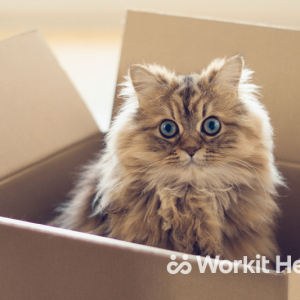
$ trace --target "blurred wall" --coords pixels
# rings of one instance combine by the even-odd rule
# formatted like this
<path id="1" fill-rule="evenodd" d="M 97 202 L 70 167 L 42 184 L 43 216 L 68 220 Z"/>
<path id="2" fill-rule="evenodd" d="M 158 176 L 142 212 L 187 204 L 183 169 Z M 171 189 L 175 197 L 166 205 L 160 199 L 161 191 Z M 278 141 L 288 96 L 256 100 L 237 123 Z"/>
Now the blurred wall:
<path id="1" fill-rule="evenodd" d="M 296 28 L 300 29 L 300 0 L 229 0 L 225 1 L 219 0 L 151 0 L 111 0 L 107 1 L 99 0 L 0 0 L 0 32 L 4 31 L 13 33 L 36 27 L 40 27 L 42 31 L 48 33 L 56 31 L 82 34 L 91 33 L 95 31 L 120 31 L 126 15 L 126 9 L 130 8 L 146 10 L 172 12 L 178 14 L 210 17 L 259 23 L 263 23 Z"/>
<path id="2" fill-rule="evenodd" d="M 67 73 L 89 108 L 100 128 L 106 132 L 109 126 L 116 81 L 123 24 L 125 23 L 126 9 L 150 10 L 156 12 L 168 12 L 183 15 L 202 16 L 223 19 L 286 26 L 300 29 L 300 0 L 171 0 L 110 0 L 106 1 L 100 0 L 0 0 L 0 39 L 15 34 L 34 28 L 39 27 L 49 43 L 60 63 Z"/>

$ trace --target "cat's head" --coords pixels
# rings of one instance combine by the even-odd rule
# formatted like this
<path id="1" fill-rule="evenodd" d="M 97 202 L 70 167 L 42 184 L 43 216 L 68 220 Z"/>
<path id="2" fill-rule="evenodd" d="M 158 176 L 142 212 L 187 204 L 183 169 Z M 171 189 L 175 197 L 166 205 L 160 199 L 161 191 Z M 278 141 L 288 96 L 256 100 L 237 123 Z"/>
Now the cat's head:
<path id="1" fill-rule="evenodd" d="M 249 184 L 249 177 L 259 170 L 269 173 L 273 163 L 272 146 L 272 129 L 269 122 L 269 118 L 264 108 L 257 100 L 257 87 L 249 82 L 253 72 L 244 67 L 244 61 L 242 56 L 238 55 L 227 59 L 216 59 L 203 71 L 185 76 L 176 74 L 159 65 L 141 65 L 135 64 L 130 67 L 128 79 L 123 85 L 121 95 L 125 100 L 119 114 L 116 118 L 108 136 L 108 150 L 116 154 L 122 166 L 144 178 L 148 176 L 149 180 L 162 182 L 166 181 L 185 182 L 196 181 L 201 182 L 205 185 L 213 185 L 223 187 L 229 184 L 240 183 Z"/>

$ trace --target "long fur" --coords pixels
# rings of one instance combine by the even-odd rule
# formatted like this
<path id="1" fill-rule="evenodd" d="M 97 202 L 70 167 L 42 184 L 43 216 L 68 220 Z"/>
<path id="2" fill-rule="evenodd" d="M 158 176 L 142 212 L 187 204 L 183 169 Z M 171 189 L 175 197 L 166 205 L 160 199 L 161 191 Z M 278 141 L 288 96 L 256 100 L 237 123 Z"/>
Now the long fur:
<path id="1" fill-rule="evenodd" d="M 92 233 L 132 242 L 176 250 L 188 253 L 207 255 L 219 255 L 223 258 L 234 260 L 246 256 L 253 260 L 257 254 L 264 255 L 273 262 L 279 251 L 273 234 L 279 210 L 275 200 L 276 194 L 276 186 L 284 184 L 274 164 L 273 151 L 273 134 L 268 115 L 264 107 L 258 100 L 258 87 L 251 83 L 252 71 L 245 68 L 243 58 L 238 55 L 228 59 L 215 59 L 204 71 L 185 76 L 177 74 L 157 65 L 131 65 L 120 95 L 125 100 L 106 137 L 106 148 L 98 160 L 88 166 L 72 195 L 72 199 L 61 208 L 61 213 L 51 224 L 55 226 Z M 202 122 L 210 116 L 216 116 L 221 121 L 221 130 L 216 136 L 207 136 L 202 129 Z M 164 119 L 175 121 L 180 131 L 175 137 L 168 139 L 163 137 L 158 129 Z M 187 146 L 199 148 L 191 159 L 186 150 Z"/>

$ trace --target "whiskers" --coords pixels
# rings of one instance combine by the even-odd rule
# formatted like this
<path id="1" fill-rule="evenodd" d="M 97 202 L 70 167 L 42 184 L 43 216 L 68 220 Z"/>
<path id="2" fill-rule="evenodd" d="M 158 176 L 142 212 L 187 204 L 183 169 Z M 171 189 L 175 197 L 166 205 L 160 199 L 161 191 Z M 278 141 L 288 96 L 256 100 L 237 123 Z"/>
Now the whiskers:
<path id="1" fill-rule="evenodd" d="M 137 167 L 132 166 L 130 170 L 126 170 L 126 178 L 127 180 L 125 185 L 121 179 L 119 185 L 119 186 L 122 193 L 120 198 L 122 202 L 123 207 L 123 202 L 126 197 L 126 194 L 129 188 L 132 187 L 133 183 L 138 183 L 141 194 L 150 189 L 150 187 L 155 186 L 158 182 L 151 182 L 155 176 L 156 178 L 163 169 L 165 175 L 162 182 L 166 182 L 168 178 L 167 177 L 169 172 L 178 163 L 179 157 L 177 156 L 172 157 L 172 159 L 166 159 L 171 155 L 159 159 L 150 163 L 141 164 Z"/>
<path id="2" fill-rule="evenodd" d="M 258 231 L 262 223 L 264 218 L 267 218 L 266 214 L 270 200 L 270 192 L 265 189 L 269 189 L 264 179 L 264 176 L 269 176 L 268 170 L 261 169 L 243 160 L 227 155 L 227 153 L 220 152 L 214 153 L 208 152 L 202 156 L 206 159 L 202 160 L 206 163 L 206 172 L 211 173 L 206 176 L 216 176 L 212 173 L 216 171 L 216 175 L 223 176 L 219 180 L 229 187 L 231 185 L 236 191 L 236 195 L 232 194 L 232 198 L 235 202 L 243 197 L 241 187 L 247 186 L 254 191 L 257 190 L 258 195 L 260 192 L 264 204 L 261 215 L 261 220 L 256 229 Z M 215 195 L 215 199 L 219 201 L 223 198 L 222 203 L 228 203 L 228 199 L 229 188 L 227 193 L 222 191 L 218 192 L 217 188 L 213 188 L 212 190 Z M 256 194 L 253 199 L 258 199 Z M 218 169 L 209 169 L 215 167 Z"/>
<path id="3" fill-rule="evenodd" d="M 266 217 L 266 213 L 268 205 L 268 197 L 269 193 L 267 192 L 261 179 L 262 175 L 259 174 L 259 172 L 267 172 L 267 171 L 256 167 L 242 160 L 228 156 L 229 155 L 223 154 L 227 156 L 224 156 L 221 158 L 227 161 L 227 162 L 231 162 L 238 165 L 239 167 L 243 166 L 242 167 L 250 172 L 253 176 L 254 181 L 258 184 L 257 187 L 263 191 L 263 198 L 265 202 L 264 211 L 262 215 L 262 219 L 257 228 L 255 229 L 258 231 L 262 223 L 264 218 Z M 236 170 L 240 171 L 238 167 L 233 165 L 233 164 L 229 165 L 228 163 L 228 168 L 233 168 Z M 256 187 L 253 187 L 250 182 L 247 182 L 247 185 L 255 191 Z"/>

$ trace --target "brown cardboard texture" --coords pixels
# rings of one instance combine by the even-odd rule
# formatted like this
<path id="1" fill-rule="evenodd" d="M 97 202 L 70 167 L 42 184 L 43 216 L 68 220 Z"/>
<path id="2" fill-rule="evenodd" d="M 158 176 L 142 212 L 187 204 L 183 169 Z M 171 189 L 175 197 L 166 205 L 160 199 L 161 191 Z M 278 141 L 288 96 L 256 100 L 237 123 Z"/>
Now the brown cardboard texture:
<path id="1" fill-rule="evenodd" d="M 222 274 L 218 269 L 214 274 L 207 268 L 206 273 L 200 273 L 196 256 L 188 255 L 192 269 L 189 274 L 168 274 L 167 269 L 171 254 L 176 254 L 178 263 L 182 263 L 182 255 L 171 251 L 111 239 L 33 223 L 27 221 L 42 223 L 48 218 L 56 204 L 64 200 L 74 178 L 81 165 L 91 158 L 101 147 L 101 135 L 92 118 L 66 76 L 60 68 L 40 34 L 35 31 L 0 42 L 0 157 L 1 161 L 0 178 L 0 284 L 0 300 L 71 299 L 226 299 L 234 300 L 246 299 L 300 299 L 300 276 L 294 269 L 290 274 L 288 269 L 280 273 L 243 273 L 243 265 L 238 266 L 237 273 Z M 296 31 L 142 12 L 129 12 L 125 32 L 118 79 L 120 84 L 130 63 L 137 62 L 157 63 L 181 73 L 188 73 L 205 67 L 213 58 L 233 55 L 242 52 L 249 67 L 254 70 L 258 84 L 263 86 L 263 101 L 269 110 L 276 136 L 276 158 L 291 190 L 281 191 L 280 201 L 284 215 L 278 226 L 278 236 L 284 259 L 290 253 L 294 261 L 300 257 L 299 218 L 300 139 L 297 132 L 300 91 L 296 88 L 299 81 L 300 53 L 300 32 Z M 116 98 L 114 113 L 120 103 Z"/>
<path id="2" fill-rule="evenodd" d="M 93 152 L 100 148 L 100 133 L 90 114 L 65 74 L 59 67 L 49 48 L 37 31 L 33 31 L 26 34 L 2 41 L 0 45 L 0 134 L 1 138 L 0 149 L 1 166 L 0 171 L 0 208 L 1 216 L 5 216 L 32 221 L 43 221 L 53 207 L 55 201 L 62 201 L 73 180 L 70 175 L 77 167 L 88 159 Z"/>

